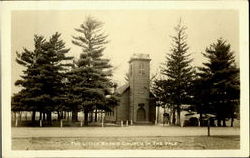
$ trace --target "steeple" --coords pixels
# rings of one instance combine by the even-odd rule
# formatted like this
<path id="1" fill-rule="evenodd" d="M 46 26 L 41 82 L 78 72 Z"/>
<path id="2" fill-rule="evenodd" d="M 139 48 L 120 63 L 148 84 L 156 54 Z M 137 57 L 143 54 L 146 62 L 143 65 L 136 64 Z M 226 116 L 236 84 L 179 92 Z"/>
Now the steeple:
<path id="1" fill-rule="evenodd" d="M 135 122 L 145 122 L 149 121 L 149 88 L 150 68 L 150 64 L 151 58 L 150 60 L 149 54 L 133 54 L 129 62 L 129 78 L 130 94 L 129 98 L 130 103 L 129 110 L 129 118 Z"/>

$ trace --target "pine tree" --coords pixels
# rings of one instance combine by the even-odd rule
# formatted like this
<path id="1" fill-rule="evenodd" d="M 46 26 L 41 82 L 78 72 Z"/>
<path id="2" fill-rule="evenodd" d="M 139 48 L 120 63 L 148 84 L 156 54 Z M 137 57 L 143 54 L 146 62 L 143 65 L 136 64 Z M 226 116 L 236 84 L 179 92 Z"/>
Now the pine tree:
<path id="1" fill-rule="evenodd" d="M 187 36 L 185 32 L 186 28 L 186 27 L 182 25 L 180 20 L 180 22 L 175 28 L 176 34 L 175 36 L 171 36 L 173 41 L 172 44 L 172 48 L 169 50 L 172 52 L 166 55 L 166 62 L 162 64 L 161 70 L 161 74 L 166 78 L 162 81 L 157 81 L 156 84 L 161 87 L 162 91 L 163 89 L 162 95 L 167 95 L 165 94 L 169 95 L 162 98 L 167 98 L 165 102 L 165 104 L 169 104 L 173 107 L 173 111 L 177 110 L 177 125 L 180 125 L 180 119 L 181 105 L 185 103 L 190 98 L 189 93 L 189 87 L 191 86 L 191 82 L 193 77 L 193 69 L 191 65 L 192 59 L 189 59 L 190 54 L 187 52 L 189 48 L 188 47 L 186 40 L 187 40 Z"/>
<path id="2" fill-rule="evenodd" d="M 38 62 L 40 57 L 42 53 L 42 46 L 45 42 L 45 40 L 43 36 L 39 36 L 35 35 L 34 40 L 34 51 L 30 51 L 25 48 L 24 47 L 23 52 L 19 53 L 20 52 L 16 52 L 17 55 L 16 62 L 27 68 L 23 71 L 23 75 L 21 77 L 22 79 L 16 81 L 15 84 L 16 86 L 20 86 L 23 88 L 19 93 L 14 96 L 12 104 L 13 109 L 15 105 L 22 106 L 22 110 L 32 111 L 32 122 L 36 121 L 35 120 L 35 115 L 36 111 L 40 111 L 41 107 L 40 108 L 41 105 L 39 101 L 36 99 L 40 97 L 41 91 L 41 84 L 39 84 L 36 80 L 36 79 L 39 74 L 39 69 L 38 71 L 39 66 Z M 18 96 L 23 96 L 21 97 L 16 97 Z M 19 102 L 19 104 L 16 103 Z M 23 107 L 25 106 L 26 108 Z"/>
<path id="3" fill-rule="evenodd" d="M 174 95 L 172 89 L 172 84 L 171 80 L 161 79 L 158 79 L 154 80 L 152 89 L 157 102 L 157 105 L 155 106 L 160 106 L 164 108 L 164 112 L 165 114 L 165 109 L 167 108 L 171 109 L 172 113 L 172 119 L 171 123 L 174 124 L 175 124 L 176 120 L 175 113 L 176 107 L 173 101 L 173 97 Z"/>
<path id="4" fill-rule="evenodd" d="M 193 104 L 195 109 L 200 115 L 200 126 L 202 126 L 204 125 L 203 116 L 207 114 L 213 114 L 214 112 L 215 111 L 213 106 L 211 106 L 210 99 L 211 101 L 210 90 L 211 92 L 210 86 L 211 88 L 211 83 L 209 82 L 207 82 L 207 80 L 201 77 L 199 72 L 198 72 L 194 75 L 196 76 L 193 82 L 191 90 L 193 96 L 192 103 Z"/>
<path id="5" fill-rule="evenodd" d="M 35 47 L 34 51 L 30 51 L 24 48 L 24 51 L 20 53 L 17 52 L 17 56 L 16 60 L 18 64 L 26 67 L 21 77 L 22 79 L 16 81 L 16 85 L 22 86 L 22 89 L 17 96 L 23 96 L 19 99 L 20 103 L 19 106 L 25 106 L 26 108 L 22 110 L 33 111 L 32 121 L 35 122 L 35 115 L 36 111 L 40 111 L 40 120 L 42 113 L 44 117 L 47 113 L 47 118 L 48 124 L 51 124 L 51 112 L 57 109 L 56 107 L 62 102 L 62 98 L 63 92 L 61 89 L 63 88 L 63 72 L 67 64 L 61 63 L 66 60 L 70 60 L 72 58 L 65 56 L 69 49 L 66 49 L 63 41 L 59 39 L 60 35 L 59 33 L 55 33 L 47 43 L 43 36 L 39 36 L 35 35 L 34 41 L 35 43 Z M 13 106 L 15 103 L 13 101 Z"/>
<path id="6" fill-rule="evenodd" d="M 236 67 L 234 54 L 231 50 L 231 45 L 227 43 L 223 38 L 217 40 L 217 42 L 210 45 L 210 47 L 206 48 L 206 52 L 202 54 L 208 59 L 208 62 L 203 63 L 203 67 L 198 68 L 201 72 L 200 71 L 199 75 L 204 84 L 206 84 L 209 91 L 206 95 L 209 99 L 209 107 L 214 109 L 217 116 L 218 122 L 218 126 L 221 126 L 221 121 L 223 121 L 223 126 L 226 126 L 225 118 L 230 117 L 232 118 L 232 122 L 233 124 L 234 113 L 239 103 L 239 91 L 240 93 L 239 86 L 240 82 L 239 81 L 239 69 Z"/>
<path id="7" fill-rule="evenodd" d="M 60 111 L 65 110 L 65 103 L 64 103 L 66 98 L 64 81 L 66 78 L 65 74 L 71 64 L 67 63 L 67 61 L 72 59 L 72 57 L 68 57 L 67 58 L 66 53 L 68 53 L 70 49 L 66 49 L 65 47 L 65 43 L 60 39 L 61 34 L 57 33 L 53 34 L 55 35 L 52 35 L 48 42 L 45 43 L 44 48 L 44 62 L 42 72 L 40 75 L 41 79 L 41 82 L 46 81 L 43 88 L 44 92 L 44 96 L 48 96 L 49 97 L 45 103 L 46 103 L 47 107 L 45 107 L 47 115 L 48 121 L 51 121 L 51 111 L 57 111 L 59 117 L 60 119 Z"/>
<path id="8" fill-rule="evenodd" d="M 104 45 L 108 43 L 107 39 L 106 41 L 107 36 L 102 31 L 103 24 L 95 19 L 91 17 L 87 17 L 83 24 L 81 24 L 79 29 L 74 29 L 81 35 L 73 36 L 72 43 L 82 48 L 82 52 L 79 59 L 75 62 L 75 66 L 69 74 L 69 83 L 70 87 L 69 94 L 69 101 L 73 110 L 74 114 L 73 120 L 77 122 L 77 118 L 76 114 L 81 109 L 84 113 L 84 124 L 87 125 L 88 123 L 88 114 L 94 110 L 98 109 L 105 110 L 110 110 L 108 102 L 112 100 L 117 103 L 117 99 L 114 99 L 114 97 L 107 97 L 112 95 L 111 90 L 113 87 L 111 80 L 112 73 L 111 69 L 112 67 L 109 63 L 109 59 L 103 58 L 103 52 L 105 49 Z"/>
<path id="9" fill-rule="evenodd" d="M 44 67 L 43 72 L 44 76 L 43 81 L 47 81 L 44 85 L 45 94 L 49 94 L 51 103 L 51 105 L 47 108 L 46 109 L 50 111 L 57 111 L 59 120 L 61 118 L 60 113 L 68 108 L 67 107 L 64 102 L 67 100 L 66 93 L 67 91 L 65 83 L 67 79 L 66 73 L 68 72 L 70 67 L 73 65 L 69 62 L 74 58 L 70 56 L 67 56 L 67 53 L 71 50 L 67 48 L 65 48 L 65 44 L 60 38 L 61 34 L 57 33 L 53 34 L 51 37 L 44 47 L 45 51 L 44 57 L 46 63 L 46 67 Z M 52 114 L 49 112 L 48 117 Z M 51 109 L 48 108 L 51 107 Z"/>

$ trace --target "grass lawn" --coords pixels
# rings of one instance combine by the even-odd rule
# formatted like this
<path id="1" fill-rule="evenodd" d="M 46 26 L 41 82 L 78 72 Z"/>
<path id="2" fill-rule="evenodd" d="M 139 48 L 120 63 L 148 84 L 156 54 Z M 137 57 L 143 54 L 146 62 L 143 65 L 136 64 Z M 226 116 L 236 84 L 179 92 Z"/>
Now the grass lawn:
<path id="1" fill-rule="evenodd" d="M 215 149 L 240 149 L 240 136 L 209 136 L 211 137 L 203 136 L 154 136 L 152 137 L 148 136 L 146 137 L 66 137 L 40 137 L 16 138 L 12 138 L 12 149 L 15 150 L 69 150 L 92 149 L 117 149 L 121 150 L 126 149 L 141 149 L 156 150 L 154 149 L 163 150 L 179 149 L 183 150 L 185 149 L 192 150 Z"/>

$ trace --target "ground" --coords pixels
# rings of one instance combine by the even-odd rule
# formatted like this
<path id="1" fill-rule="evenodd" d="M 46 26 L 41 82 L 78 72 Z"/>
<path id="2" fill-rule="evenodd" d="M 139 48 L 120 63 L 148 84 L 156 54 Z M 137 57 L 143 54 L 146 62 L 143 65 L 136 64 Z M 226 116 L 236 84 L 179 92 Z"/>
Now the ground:
<path id="1" fill-rule="evenodd" d="M 64 150 L 71 149 L 69 150 L 86 149 L 191 149 L 189 150 L 198 149 L 239 149 L 240 145 L 240 128 L 224 127 L 210 127 L 211 137 L 207 136 L 207 127 L 171 127 L 155 126 L 151 126 L 139 126 L 117 127 L 65 127 L 61 128 L 53 127 L 48 128 L 44 127 L 40 128 L 12 127 L 12 150 Z"/>

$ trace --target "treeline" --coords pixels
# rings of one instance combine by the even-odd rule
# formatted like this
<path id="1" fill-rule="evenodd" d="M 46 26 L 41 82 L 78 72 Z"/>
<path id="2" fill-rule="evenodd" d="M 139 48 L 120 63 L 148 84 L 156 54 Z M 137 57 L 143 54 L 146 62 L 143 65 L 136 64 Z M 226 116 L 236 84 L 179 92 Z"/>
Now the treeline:
<path id="1" fill-rule="evenodd" d="M 220 37 L 217 41 L 206 48 L 204 53 L 202 53 L 206 60 L 203 62 L 202 66 L 198 67 L 191 66 L 193 59 L 191 59 L 187 42 L 186 27 L 180 23 L 175 28 L 176 34 L 172 38 L 172 45 L 170 52 L 166 53 L 166 60 L 161 66 L 160 78 L 154 80 L 153 91 L 156 97 L 158 107 L 159 106 L 171 108 L 172 118 L 172 124 L 180 125 L 180 114 L 182 109 L 182 105 L 186 104 L 191 105 L 191 109 L 197 111 L 200 115 L 200 124 L 203 125 L 203 117 L 207 114 L 212 114 L 216 115 L 217 122 L 217 126 L 226 126 L 226 119 L 231 117 L 231 126 L 233 126 L 233 121 L 237 112 L 239 114 L 240 89 L 239 68 L 236 66 L 234 53 L 231 49 L 231 45 L 226 41 Z M 176 112 L 178 116 L 175 116 Z"/>
<path id="2" fill-rule="evenodd" d="M 59 121 L 62 117 L 63 111 L 72 112 L 72 121 L 77 121 L 77 114 L 80 110 L 84 112 L 84 125 L 88 124 L 88 114 L 99 111 L 109 111 L 119 103 L 119 96 L 113 92 L 117 85 L 111 80 L 112 70 L 109 59 L 103 58 L 103 52 L 107 43 L 107 35 L 104 34 L 102 28 L 103 24 L 92 17 L 87 17 L 83 24 L 75 30 L 78 34 L 72 37 L 72 43 L 76 46 L 81 48 L 80 56 L 76 61 L 69 55 L 70 49 L 65 47 L 65 42 L 60 39 L 60 33 L 56 33 L 47 39 L 39 35 L 34 35 L 34 50 L 29 50 L 24 48 L 22 52 L 17 52 L 16 62 L 25 67 L 21 79 L 16 81 L 15 85 L 23 88 L 12 97 L 12 111 L 32 111 L 32 120 L 34 123 L 36 112 L 40 112 L 40 120 L 46 114 L 48 124 L 51 124 L 51 112 L 57 112 Z M 184 104 L 192 105 L 193 110 L 197 111 L 200 115 L 200 123 L 203 124 L 203 118 L 204 114 L 215 114 L 218 120 L 217 126 L 226 126 L 226 119 L 231 117 L 233 127 L 233 121 L 236 112 L 239 112 L 240 85 L 239 70 L 236 65 L 234 54 L 229 43 L 221 38 L 206 48 L 203 55 L 206 59 L 200 67 L 196 67 L 192 66 L 193 59 L 191 59 L 187 42 L 186 27 L 180 23 L 175 28 L 176 35 L 172 36 L 172 41 L 170 51 L 166 53 L 166 60 L 161 66 L 161 75 L 152 82 L 152 91 L 155 97 L 157 103 L 156 105 L 170 108 L 172 112 L 172 124 L 181 125 L 180 114 Z"/>
<path id="3" fill-rule="evenodd" d="M 34 50 L 29 50 L 24 48 L 22 52 L 17 52 L 16 62 L 25 67 L 21 79 L 16 81 L 14 85 L 22 87 L 22 89 L 12 97 L 12 111 L 32 111 L 32 122 L 35 122 L 36 112 L 40 112 L 40 120 L 46 118 L 42 116 L 47 115 L 46 120 L 47 124 L 51 124 L 51 120 L 52 112 L 56 111 L 58 115 L 58 120 L 62 119 L 62 115 L 64 111 L 68 111 L 72 112 L 72 120 L 77 122 L 77 114 L 79 111 L 83 111 L 85 115 L 84 122 L 86 126 L 88 123 L 88 114 L 98 110 L 110 111 L 112 107 L 118 105 L 119 97 L 114 92 L 114 84 L 111 79 L 112 73 L 112 67 L 109 63 L 109 59 L 103 58 L 103 52 L 107 43 L 107 36 L 103 33 L 102 28 L 103 24 L 92 17 L 87 17 L 83 24 L 80 25 L 80 28 L 75 29 L 78 34 L 79 35 L 73 36 L 72 43 L 81 48 L 80 56 L 78 60 L 73 60 L 73 57 L 68 55 L 70 49 L 65 47 L 65 42 L 60 39 L 60 33 L 54 33 L 47 41 L 43 36 L 37 35 L 34 36 Z"/>

